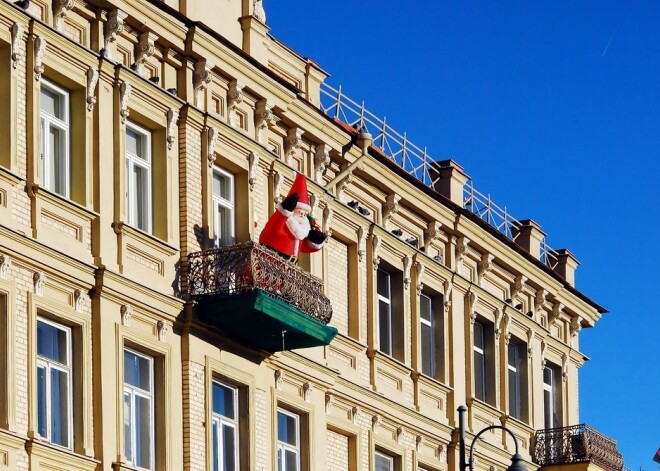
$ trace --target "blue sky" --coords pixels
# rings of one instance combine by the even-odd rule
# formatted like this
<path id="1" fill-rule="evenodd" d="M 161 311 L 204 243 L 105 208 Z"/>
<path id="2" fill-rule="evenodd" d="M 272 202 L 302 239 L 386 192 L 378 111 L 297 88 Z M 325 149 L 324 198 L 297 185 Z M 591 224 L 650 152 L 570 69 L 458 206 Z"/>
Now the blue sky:
<path id="1" fill-rule="evenodd" d="M 592 359 L 580 370 L 580 419 L 617 440 L 628 467 L 647 471 L 659 468 L 650 458 L 660 445 L 660 335 L 656 325 L 658 288 L 660 213 L 658 197 L 660 161 L 660 2 L 646 1 L 551 2 L 547 1 L 449 2 L 318 1 L 269 0 L 264 2 L 272 34 L 300 53 L 315 60 L 333 76 L 327 82 L 336 87 L 341 84 L 348 95 L 391 123 L 436 159 L 453 158 L 465 168 L 477 187 L 520 219 L 532 218 L 541 224 L 552 248 L 569 248 L 582 263 L 577 272 L 577 288 L 610 311 L 594 328 L 581 331 L 581 351 Z"/>

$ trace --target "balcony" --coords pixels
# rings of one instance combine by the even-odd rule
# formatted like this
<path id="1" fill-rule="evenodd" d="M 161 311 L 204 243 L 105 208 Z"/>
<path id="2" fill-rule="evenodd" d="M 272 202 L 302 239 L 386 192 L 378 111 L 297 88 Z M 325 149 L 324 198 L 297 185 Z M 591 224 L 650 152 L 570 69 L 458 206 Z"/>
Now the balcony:
<path id="1" fill-rule="evenodd" d="M 337 333 L 337 329 L 327 325 L 333 315 L 330 300 L 323 293 L 323 281 L 294 264 L 285 260 L 269 249 L 256 243 L 249 242 L 244 244 L 208 250 L 192 254 L 188 256 L 189 292 L 197 304 L 196 311 L 202 321 L 220 329 L 236 340 L 251 347 L 272 352 L 325 345 L 329 344 Z"/>
<path id="2" fill-rule="evenodd" d="M 584 424 L 567 427 L 539 430 L 535 433 L 535 443 L 533 453 L 533 460 L 541 466 L 564 465 L 575 463 L 592 463 L 606 471 L 621 471 L 623 467 L 623 457 L 617 449 L 615 441 Z"/>

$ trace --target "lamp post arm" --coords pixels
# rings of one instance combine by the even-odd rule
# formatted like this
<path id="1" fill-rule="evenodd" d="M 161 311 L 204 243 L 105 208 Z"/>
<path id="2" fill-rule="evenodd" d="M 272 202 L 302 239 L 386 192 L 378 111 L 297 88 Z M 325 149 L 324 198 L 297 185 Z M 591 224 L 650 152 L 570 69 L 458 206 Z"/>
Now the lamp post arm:
<path id="1" fill-rule="evenodd" d="M 484 432 L 495 429 L 500 429 L 505 431 L 510 434 L 514 441 L 515 449 L 515 455 L 518 455 L 518 443 L 516 438 L 514 434 L 507 428 L 503 426 L 499 425 L 494 425 L 487 427 L 480 431 L 473 439 L 470 446 L 470 451 L 468 463 L 469 469 L 472 471 L 473 467 L 473 455 L 474 445 L 476 441 Z"/>

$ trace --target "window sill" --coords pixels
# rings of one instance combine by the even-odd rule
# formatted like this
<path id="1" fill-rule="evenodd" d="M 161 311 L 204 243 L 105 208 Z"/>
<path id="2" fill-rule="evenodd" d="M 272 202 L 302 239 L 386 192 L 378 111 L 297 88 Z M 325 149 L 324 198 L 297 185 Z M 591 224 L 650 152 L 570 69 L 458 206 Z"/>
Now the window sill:
<path id="1" fill-rule="evenodd" d="M 52 467 L 55 464 L 65 469 L 74 469 L 84 471 L 95 471 L 100 461 L 90 457 L 78 454 L 68 449 L 34 438 L 26 442 L 25 448 L 31 460 L 33 466 L 37 469 L 43 469 Z"/>

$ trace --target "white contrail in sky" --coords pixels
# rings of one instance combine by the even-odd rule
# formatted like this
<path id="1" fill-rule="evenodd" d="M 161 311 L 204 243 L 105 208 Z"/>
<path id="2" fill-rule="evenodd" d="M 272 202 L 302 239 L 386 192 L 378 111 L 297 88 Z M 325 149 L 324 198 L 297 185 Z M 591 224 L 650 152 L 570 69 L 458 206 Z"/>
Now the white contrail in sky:
<path id="1" fill-rule="evenodd" d="M 601 57 L 604 57 L 615 35 L 615 33 L 613 33 L 610 38 L 608 42 L 601 55 Z"/>

